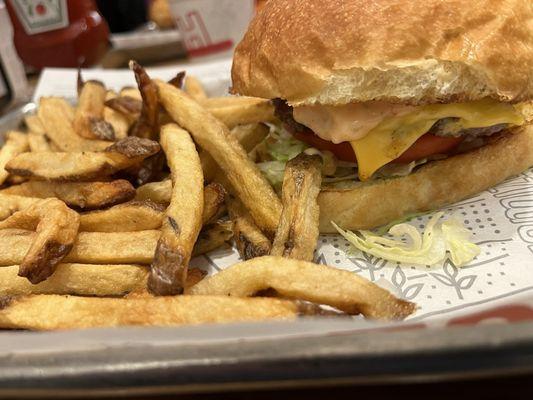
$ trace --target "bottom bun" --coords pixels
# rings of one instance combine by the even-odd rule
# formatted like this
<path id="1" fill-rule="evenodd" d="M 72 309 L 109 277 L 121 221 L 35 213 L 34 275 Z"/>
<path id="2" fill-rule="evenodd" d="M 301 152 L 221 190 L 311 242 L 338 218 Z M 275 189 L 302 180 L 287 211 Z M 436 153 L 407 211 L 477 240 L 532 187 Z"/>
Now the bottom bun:
<path id="1" fill-rule="evenodd" d="M 429 163 L 411 174 L 404 177 L 378 180 L 366 183 L 357 183 L 355 187 L 350 189 L 324 189 L 317 198 L 320 208 L 320 233 L 332 233 L 336 232 L 331 223 L 333 221 L 343 228 L 353 230 L 374 228 L 392 222 L 410 214 L 433 210 L 448 204 L 459 201 L 479 193 L 514 175 L 518 174 L 533 165 L 533 124 L 510 130 L 490 143 L 478 149 L 442 160 Z"/>

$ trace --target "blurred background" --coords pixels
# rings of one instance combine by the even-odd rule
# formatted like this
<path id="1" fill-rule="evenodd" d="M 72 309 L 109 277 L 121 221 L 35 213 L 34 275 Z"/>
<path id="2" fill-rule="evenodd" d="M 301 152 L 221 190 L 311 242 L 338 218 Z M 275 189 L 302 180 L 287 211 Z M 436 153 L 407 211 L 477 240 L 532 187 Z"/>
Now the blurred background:
<path id="1" fill-rule="evenodd" d="M 199 63 L 211 61 L 215 58 L 231 57 L 234 47 L 240 40 L 254 14 L 266 0 L 0 0 L 0 115 L 16 105 L 29 99 L 41 70 L 47 67 L 72 68 L 84 67 L 125 68 L 129 59 L 134 59 L 146 66 L 170 65 L 184 62 Z"/>

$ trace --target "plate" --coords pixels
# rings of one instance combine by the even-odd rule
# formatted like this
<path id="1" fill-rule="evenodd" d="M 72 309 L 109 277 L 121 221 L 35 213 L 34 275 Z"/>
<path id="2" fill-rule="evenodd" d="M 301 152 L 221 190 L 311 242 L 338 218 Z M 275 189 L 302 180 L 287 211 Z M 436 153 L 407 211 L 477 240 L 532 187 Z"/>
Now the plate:
<path id="1" fill-rule="evenodd" d="M 469 228 L 483 252 L 469 266 L 458 268 L 448 261 L 433 267 L 415 267 L 386 262 L 361 254 L 347 255 L 348 244 L 338 235 L 322 235 L 315 257 L 318 262 L 353 271 L 420 305 L 416 314 L 407 321 L 391 324 L 371 322 L 359 318 L 313 319 L 290 322 L 217 325 L 174 328 L 120 328 L 48 333 L 16 332 L 0 332 L 0 395 L 84 395 L 197 392 L 203 391 L 282 387 L 345 382 L 354 383 L 422 381 L 529 372 L 533 370 L 533 276 L 529 270 L 533 262 L 533 174 L 530 170 L 483 193 L 445 209 L 447 215 L 459 217 Z M 168 79 L 181 69 L 199 77 L 213 96 L 227 93 L 229 78 L 229 61 L 209 64 L 148 70 L 152 76 Z M 45 70 L 34 99 L 56 93 L 74 98 L 76 70 Z M 190 263 L 214 273 L 239 260 L 234 249 L 226 248 L 195 259 Z M 98 78 L 116 89 L 135 83 L 129 71 L 92 71 L 83 71 L 86 79 Z M 34 112 L 35 104 L 28 105 L 0 119 L 0 132 L 17 127 L 25 113 Z M 427 216 L 414 221 L 423 227 Z"/>

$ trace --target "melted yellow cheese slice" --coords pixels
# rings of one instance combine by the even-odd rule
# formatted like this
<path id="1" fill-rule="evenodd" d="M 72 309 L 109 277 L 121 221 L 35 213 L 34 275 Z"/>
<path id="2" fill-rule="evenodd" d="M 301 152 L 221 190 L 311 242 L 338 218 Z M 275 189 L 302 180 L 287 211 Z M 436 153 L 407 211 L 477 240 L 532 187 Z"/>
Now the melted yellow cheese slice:
<path id="1" fill-rule="evenodd" d="M 485 99 L 479 101 L 464 103 L 442 104 L 434 104 L 420 107 L 415 111 L 406 115 L 388 118 L 375 127 L 363 138 L 350 142 L 356 155 L 359 171 L 359 179 L 363 181 L 368 179 L 381 167 L 397 158 L 409 148 L 416 140 L 429 131 L 433 124 L 440 119 L 450 117 L 459 118 L 458 126 L 465 129 L 486 127 L 504 123 L 512 125 L 522 125 L 524 121 L 523 115 L 511 105 L 506 103 L 501 103 L 494 100 Z"/>

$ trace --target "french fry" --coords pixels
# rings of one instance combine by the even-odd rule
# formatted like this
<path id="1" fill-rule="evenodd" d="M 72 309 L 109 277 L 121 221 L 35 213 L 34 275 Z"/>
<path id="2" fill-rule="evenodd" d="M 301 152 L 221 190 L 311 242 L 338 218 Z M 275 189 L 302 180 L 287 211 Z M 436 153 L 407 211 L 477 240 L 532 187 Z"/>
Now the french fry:
<path id="1" fill-rule="evenodd" d="M 29 131 L 35 133 L 43 135 L 47 134 L 46 133 L 44 126 L 41 121 L 37 115 L 28 115 L 24 118 L 24 122 Z"/>
<path id="2" fill-rule="evenodd" d="M 128 132 L 132 122 L 127 116 L 115 110 L 107 105 L 110 100 L 118 99 L 117 94 L 112 91 L 107 91 L 105 105 L 103 115 L 104 120 L 112 126 L 116 140 L 120 140 L 128 136 Z"/>
<path id="3" fill-rule="evenodd" d="M 0 268 L 0 296 L 13 296 L 33 294 L 71 294 L 89 296 L 120 296 L 135 291 L 142 290 L 146 285 L 148 270 L 146 266 L 120 264 L 116 265 L 70 264 L 58 264 L 53 275 L 46 280 L 35 285 L 17 275 L 19 267 L 17 265 Z"/>
<path id="4" fill-rule="evenodd" d="M 121 97 L 129 97 L 142 101 L 142 96 L 138 88 L 134 87 L 125 87 L 120 90 L 119 95 Z"/>
<path id="5" fill-rule="evenodd" d="M 138 187 L 136 193 L 135 200 L 142 201 L 150 201 L 161 204 L 168 205 L 170 202 L 172 187 L 172 183 L 170 179 L 167 179 L 162 181 L 156 182 L 151 182 Z"/>
<path id="6" fill-rule="evenodd" d="M 44 127 L 48 138 L 63 152 L 100 151 L 108 147 L 113 142 L 98 140 L 91 140 L 85 139 L 76 134 L 73 127 L 74 111 L 69 103 L 64 98 L 50 97 L 41 97 L 38 110 L 38 116 Z"/>
<path id="7" fill-rule="evenodd" d="M 48 152 L 53 151 L 45 135 L 31 131 L 27 135 L 28 140 L 29 148 L 31 152 Z"/>
<path id="8" fill-rule="evenodd" d="M 29 207 L 37 202 L 41 201 L 41 199 L 22 196 L 16 195 L 5 194 L 2 192 L 0 192 L 0 221 L 6 219 L 14 213 Z"/>
<path id="9" fill-rule="evenodd" d="M 18 185 L 28 181 L 28 178 L 19 176 L 11 175 L 9 175 L 6 180 L 5 183 L 9 185 Z"/>
<path id="10" fill-rule="evenodd" d="M 135 232 L 79 232 L 71 250 L 62 262 L 70 263 L 105 264 L 142 264 L 147 265 L 152 262 L 157 242 L 161 232 L 157 230 L 148 230 Z M 35 233 L 30 231 L 17 229 L 5 229 L 0 231 L 0 265 L 8 266 L 20 264 L 35 240 Z"/>
<path id="11" fill-rule="evenodd" d="M 148 201 L 134 201 L 117 205 L 108 209 L 103 210 L 99 210 L 81 214 L 80 219 L 80 231 L 93 232 L 130 232 L 157 229 L 161 227 L 164 216 L 164 208 L 162 205 Z"/>
<path id="12" fill-rule="evenodd" d="M 25 117 L 25 123 L 28 129 L 28 139 L 30 151 L 34 152 L 51 151 L 58 151 L 57 147 L 52 143 L 50 141 L 46 135 L 46 131 L 41 121 L 37 115 L 29 115 Z"/>
<path id="13" fill-rule="evenodd" d="M 220 247 L 229 241 L 233 236 L 233 225 L 231 221 L 218 221 L 215 223 L 207 226 L 201 231 L 195 244 L 194 251 L 193 253 L 200 255 L 210 252 Z"/>
<path id="14" fill-rule="evenodd" d="M 104 177 L 137 164 L 146 158 L 158 152 L 160 148 L 158 143 L 150 140 L 133 137 L 128 137 L 110 146 L 103 152 L 92 152 L 70 153 L 61 152 L 33 153 L 23 153 L 10 160 L 5 168 L 11 174 L 31 177 L 35 179 L 58 181 L 83 181 L 92 180 Z"/>
<path id="15" fill-rule="evenodd" d="M 12 329 L 50 330 L 126 326 L 159 326 L 192 325 L 207 323 L 221 323 L 268 320 L 292 320 L 297 318 L 302 311 L 307 311 L 306 307 L 301 308 L 297 302 L 272 298 L 231 298 L 223 296 L 180 296 L 158 297 L 106 298 L 56 295 L 33 295 L 17 297 L 0 298 L 0 327 Z M 66 309 L 69 312 L 59 312 Z"/>
<path id="16" fill-rule="evenodd" d="M 180 71 L 172 78 L 168 81 L 168 83 L 178 88 L 178 89 L 182 89 L 184 85 L 185 75 L 186 75 L 185 71 Z"/>
<path id="17" fill-rule="evenodd" d="M 57 182 L 31 181 L 27 182 L 1 190 L 0 194 L 5 194 L 23 196 L 38 198 L 48 198 L 55 197 L 63 201 L 69 206 L 87 210 L 91 210 L 95 209 L 108 207 L 131 200 L 135 195 L 135 190 L 131 184 L 125 180 L 116 180 L 107 182 Z"/>
<path id="18" fill-rule="evenodd" d="M 225 205 L 226 192 L 223 186 L 218 183 L 214 182 L 204 187 L 204 198 L 202 218 L 202 226 L 212 222 L 218 218 L 223 210 Z"/>
<path id="19" fill-rule="evenodd" d="M 267 126 L 263 124 L 250 124 L 246 125 L 241 125 L 236 127 L 231 130 L 231 134 L 237 139 L 246 152 L 250 152 L 260 143 L 265 139 L 268 134 L 269 130 Z M 215 180 L 220 181 L 224 173 L 220 169 L 216 161 L 212 158 L 210 154 L 205 151 L 201 151 L 199 154 L 204 174 L 204 181 L 211 182 Z"/>
<path id="20" fill-rule="evenodd" d="M 0 149 L 0 185 L 4 183 L 10 173 L 5 169 L 8 162 L 15 157 L 20 154 L 26 152 L 29 148 L 27 135 L 19 132 L 14 131 L 6 132 L 5 139 L 6 139 L 4 145 Z"/>
<path id="21" fill-rule="evenodd" d="M 206 278 L 196 285 L 187 290 L 187 294 L 198 295 L 224 295 L 240 297 L 251 296 L 260 291 L 271 288 L 284 297 L 308 301 L 319 304 L 325 304 L 336 308 L 349 314 L 356 314 L 360 313 L 367 317 L 375 319 L 403 319 L 412 313 L 416 307 L 413 303 L 397 298 L 387 291 L 354 273 L 322 265 L 304 261 L 271 256 L 264 256 L 236 264 L 212 276 Z"/>
<path id="22" fill-rule="evenodd" d="M 145 231 L 121 232 L 79 232 L 71 250 L 62 262 L 71 263 L 106 264 L 136 264 L 149 265 L 153 261 L 157 243 L 161 234 L 160 230 L 143 230 Z M 35 240 L 35 233 L 27 230 L 17 229 L 5 229 L 0 231 L 0 266 L 7 266 L 20 264 Z M 226 231 L 226 234 L 215 235 L 207 234 L 202 236 L 202 241 L 193 247 L 192 257 L 196 257 L 222 245 L 221 237 L 228 234 L 227 230 L 223 225 L 215 228 L 220 231 Z M 211 225 L 205 228 L 210 229 Z"/>
<path id="23" fill-rule="evenodd" d="M 203 202 L 203 176 L 199 158 L 193 141 L 188 133 L 174 124 L 169 124 L 162 127 L 160 135 L 160 141 L 167 158 L 173 183 L 171 200 L 165 216 L 161 230 L 161 236 L 158 241 L 148 283 L 149 290 L 156 295 L 182 294 L 187 275 L 188 264 L 193 251 L 193 247 L 202 226 Z"/>
<path id="24" fill-rule="evenodd" d="M 106 107 L 118 113 L 127 119 L 130 125 L 137 119 L 139 118 L 141 113 L 142 107 L 142 100 L 127 96 L 112 97 L 108 95 L 108 99 L 106 101 Z"/>
<path id="25" fill-rule="evenodd" d="M 129 66 L 134 73 L 137 83 L 139 91 L 142 97 L 142 106 L 140 115 L 138 119 L 132 127 L 131 135 L 156 140 L 159 132 L 159 100 L 156 86 L 140 65 L 134 61 L 130 61 Z"/>
<path id="26" fill-rule="evenodd" d="M 184 91 L 188 94 L 194 99 L 199 102 L 205 101 L 208 97 L 200 81 L 194 76 L 186 75 L 185 80 Z"/>
<path id="27" fill-rule="evenodd" d="M 235 244 L 240 255 L 243 260 L 247 260 L 252 258 L 264 256 L 269 254 L 271 249 L 271 242 L 254 223 L 249 213 L 238 199 L 233 198 L 233 199 L 228 200 L 228 209 L 230 217 L 233 222 L 233 228 Z"/>
<path id="28" fill-rule="evenodd" d="M 274 111 L 274 107 L 271 102 L 267 99 L 239 96 L 226 96 L 228 97 L 205 99 L 202 103 L 209 111 L 212 114 L 230 128 L 240 125 L 254 123 L 267 122 L 271 122 L 275 120 Z"/>
<path id="29" fill-rule="evenodd" d="M 285 168 L 282 190 L 282 197 L 283 209 L 270 254 L 274 256 L 282 256 L 312 262 L 319 234 L 319 210 L 317 198 L 320 191 L 322 178 L 321 171 L 322 161 L 319 155 L 307 155 L 302 153 L 289 161 Z"/>
<path id="30" fill-rule="evenodd" d="M 32 283 L 36 284 L 48 278 L 54 272 L 55 268 L 72 247 L 78 231 L 79 223 L 79 215 L 67 207 L 64 203 L 57 199 L 46 199 L 15 213 L 0 223 L 0 230 L 17 228 L 37 231 L 31 245 L 20 264 L 19 276 L 25 277 Z"/>
<path id="31" fill-rule="evenodd" d="M 212 183 L 204 187 L 204 202 L 202 218 L 202 222 L 204 225 L 218 217 L 223 207 L 226 193 L 224 187 L 218 183 Z M 153 182 L 140 186 L 137 190 L 135 200 L 140 201 L 151 201 L 160 204 L 169 205 L 172 191 L 172 183 L 170 179 L 158 182 Z"/>
<path id="32" fill-rule="evenodd" d="M 207 274 L 207 272 L 206 271 L 199 268 L 190 268 L 188 272 L 187 280 L 186 283 L 186 287 L 191 287 L 203 280 Z"/>
<path id="33" fill-rule="evenodd" d="M 84 138 L 91 139 L 99 139 L 115 141 L 115 133 L 112 125 L 107 122 L 103 119 L 104 113 L 104 105 L 106 97 L 106 88 L 101 82 L 95 81 L 86 81 L 82 86 L 78 101 L 78 105 L 76 109 L 73 124 L 74 129 L 77 134 Z"/>
<path id="34" fill-rule="evenodd" d="M 197 143 L 214 158 L 225 173 L 234 190 L 250 212 L 254 220 L 259 227 L 270 234 L 274 233 L 278 223 L 282 208 L 281 203 L 275 192 L 253 162 L 248 159 L 246 152 L 238 142 L 230 133 L 227 127 L 186 94 L 178 89 L 161 81 L 156 81 L 159 90 L 159 94 L 162 104 L 176 122 L 189 131 Z"/>

